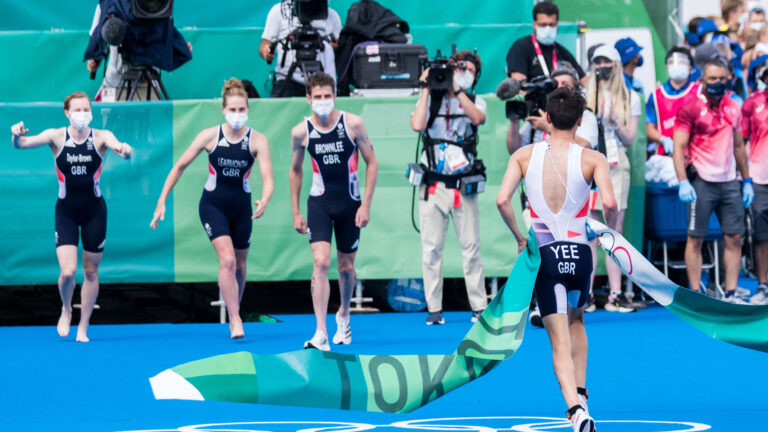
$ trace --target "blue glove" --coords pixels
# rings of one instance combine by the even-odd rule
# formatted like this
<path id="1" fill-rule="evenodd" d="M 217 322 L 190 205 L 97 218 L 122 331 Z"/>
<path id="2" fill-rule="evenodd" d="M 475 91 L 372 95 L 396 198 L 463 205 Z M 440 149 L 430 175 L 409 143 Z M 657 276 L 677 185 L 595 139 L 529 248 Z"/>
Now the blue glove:
<path id="1" fill-rule="evenodd" d="M 684 179 L 679 182 L 679 190 L 678 194 L 679 198 L 682 202 L 689 203 L 694 201 L 698 198 L 695 190 L 688 180 Z"/>
<path id="2" fill-rule="evenodd" d="M 666 154 L 672 154 L 673 152 L 674 147 L 672 138 L 667 137 L 663 137 L 661 141 L 661 143 L 663 146 Z"/>
<path id="3" fill-rule="evenodd" d="M 743 193 L 742 201 L 745 208 L 749 208 L 753 202 L 754 196 L 754 191 L 752 178 L 744 179 L 743 184 L 742 195 Z"/>

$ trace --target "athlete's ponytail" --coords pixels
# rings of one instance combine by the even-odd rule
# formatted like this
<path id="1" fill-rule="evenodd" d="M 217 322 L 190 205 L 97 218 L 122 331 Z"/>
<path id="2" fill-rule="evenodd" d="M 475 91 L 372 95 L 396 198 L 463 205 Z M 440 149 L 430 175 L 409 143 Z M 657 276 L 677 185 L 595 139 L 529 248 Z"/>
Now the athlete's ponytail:
<path id="1" fill-rule="evenodd" d="M 71 100 L 75 99 L 84 98 L 88 100 L 90 106 L 91 102 L 89 96 L 85 93 L 81 91 L 77 91 L 73 93 L 72 93 L 65 98 L 63 106 L 64 110 L 69 110 Z"/>
<path id="2" fill-rule="evenodd" d="M 248 103 L 248 96 L 243 83 L 239 80 L 233 77 L 228 80 L 224 85 L 222 92 L 222 99 L 223 97 L 222 107 L 226 107 L 227 103 L 227 98 L 230 96 L 239 96 L 243 97 L 246 101 L 246 106 Z"/>

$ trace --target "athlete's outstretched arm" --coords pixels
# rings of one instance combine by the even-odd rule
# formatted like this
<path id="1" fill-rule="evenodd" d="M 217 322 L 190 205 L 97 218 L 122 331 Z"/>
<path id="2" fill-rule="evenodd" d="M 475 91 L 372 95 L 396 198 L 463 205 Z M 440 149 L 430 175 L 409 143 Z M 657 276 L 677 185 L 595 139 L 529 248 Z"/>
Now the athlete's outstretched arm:
<path id="1" fill-rule="evenodd" d="M 271 161 L 267 139 L 262 134 L 254 132 L 256 138 L 251 141 L 252 145 L 255 149 L 262 180 L 262 194 L 260 199 L 254 202 L 256 208 L 253 214 L 252 219 L 260 218 L 263 214 L 273 194 L 274 189 L 274 185 Z"/>
<path id="2" fill-rule="evenodd" d="M 378 173 L 378 162 L 374 150 L 373 145 L 368 135 L 364 124 L 361 118 L 357 116 L 350 116 L 352 131 L 355 137 L 355 142 L 366 164 L 366 171 L 365 188 L 361 205 L 357 212 L 355 222 L 358 227 L 363 228 L 367 225 L 370 219 L 370 209 Z"/>
<path id="3" fill-rule="evenodd" d="M 525 248 L 527 244 L 527 239 L 521 232 L 518 226 L 511 202 L 512 196 L 516 190 L 522 178 L 522 170 L 520 162 L 521 151 L 525 149 L 520 149 L 513 154 L 509 159 L 508 166 L 500 186 L 496 201 L 498 209 L 502 218 L 513 234 L 518 244 L 518 253 L 521 253 Z"/>
<path id="4" fill-rule="evenodd" d="M 604 220 L 609 227 L 616 229 L 616 223 L 618 215 L 618 208 L 613 190 L 613 186 L 610 177 L 610 167 L 604 155 L 596 151 L 589 150 L 588 156 L 594 165 L 593 178 L 598 188 L 602 204 L 602 209 Z"/>
<path id="5" fill-rule="evenodd" d="M 307 138 L 306 133 L 306 126 L 302 123 L 293 128 L 291 135 L 292 157 L 292 163 L 289 172 L 289 183 L 291 198 L 291 203 L 293 218 L 293 224 L 296 231 L 303 234 L 307 232 L 307 223 L 300 210 L 299 200 L 302 182 L 304 153 L 305 151 L 304 140 Z"/>
<path id="6" fill-rule="evenodd" d="M 107 130 L 99 130 L 97 133 L 103 138 L 104 144 L 107 148 L 111 150 L 120 157 L 124 159 L 130 159 L 133 153 L 132 147 L 126 143 L 120 142 L 114 135 L 111 131 Z"/>
<path id="7" fill-rule="evenodd" d="M 201 131 L 193 141 L 187 150 L 185 151 L 169 173 L 166 179 L 150 224 L 151 229 L 157 229 L 160 220 L 164 220 L 165 208 L 165 201 L 173 188 L 180 178 L 183 172 L 194 160 L 209 143 L 214 141 L 217 128 L 213 127 Z"/>
<path id="8" fill-rule="evenodd" d="M 30 149 L 40 147 L 45 145 L 54 146 L 54 136 L 58 129 L 48 129 L 37 135 L 29 136 L 25 136 L 29 131 L 29 129 L 25 128 L 23 122 L 19 122 L 11 127 L 12 137 L 12 143 L 15 149 Z"/>

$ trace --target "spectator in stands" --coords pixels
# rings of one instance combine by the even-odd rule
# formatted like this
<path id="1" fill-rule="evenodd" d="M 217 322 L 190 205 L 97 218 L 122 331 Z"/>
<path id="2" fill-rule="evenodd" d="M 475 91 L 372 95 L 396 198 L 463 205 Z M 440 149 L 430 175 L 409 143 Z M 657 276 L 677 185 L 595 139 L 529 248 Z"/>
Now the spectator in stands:
<path id="1" fill-rule="evenodd" d="M 750 10 L 748 19 L 746 27 L 754 31 L 758 31 L 766 25 L 766 14 L 764 9 L 760 7 L 758 2 L 749 2 L 756 4 Z"/>
<path id="2" fill-rule="evenodd" d="M 598 121 L 603 127 L 603 136 L 600 142 L 604 143 L 604 151 L 610 165 L 610 176 L 619 210 L 615 225 L 609 226 L 620 233 L 622 229 L 625 212 L 627 208 L 630 185 L 630 165 L 626 150 L 634 140 L 642 107 L 641 99 L 637 93 L 627 88 L 623 74 L 620 55 L 616 49 L 605 44 L 594 51 L 592 59 L 592 67 L 587 88 L 588 108 L 597 114 Z M 610 288 L 609 300 L 605 307 L 607 311 L 630 312 L 636 310 L 621 292 L 621 271 L 611 259 L 605 259 Z M 599 218 L 603 205 L 598 198 L 591 206 L 593 218 Z M 593 255 L 597 246 L 592 242 Z M 593 263 L 596 268 L 597 259 Z"/>
<path id="3" fill-rule="evenodd" d="M 297 66 L 291 77 L 287 76 L 290 68 L 296 60 L 296 49 L 287 49 L 282 42 L 295 30 L 301 25 L 297 17 L 293 16 L 290 9 L 283 7 L 283 2 L 279 2 L 271 8 L 268 14 L 258 54 L 270 64 L 276 60 L 271 97 L 304 97 L 306 93 L 305 86 L 305 73 Z M 337 41 L 342 28 L 341 20 L 337 12 L 329 7 L 327 19 L 323 20 L 315 20 L 311 22 L 311 26 L 317 29 L 324 39 L 323 43 L 324 49 L 318 53 L 316 58 L 322 65 L 323 71 L 336 79 L 335 57 L 334 52 L 338 45 Z"/>
<path id="4" fill-rule="evenodd" d="M 507 54 L 507 74 L 518 81 L 531 80 L 540 76 L 550 76 L 559 66 L 559 61 L 567 61 L 575 68 L 582 85 L 585 84 L 585 73 L 571 53 L 564 47 L 556 42 L 557 29 L 559 17 L 559 9 L 553 2 L 546 0 L 535 4 L 533 11 L 533 20 L 534 34 L 523 37 L 514 42 Z"/>
<path id="5" fill-rule="evenodd" d="M 689 227 L 685 253 L 685 263 L 690 286 L 695 292 L 700 290 L 702 259 L 701 248 L 707 232 L 711 212 L 715 210 L 725 238 L 725 248 L 724 257 L 726 288 L 724 300 L 735 303 L 743 303 L 743 299 L 736 294 L 741 255 L 741 236 L 744 226 L 744 208 L 750 205 L 754 195 L 752 181 L 749 175 L 746 152 L 740 128 L 741 110 L 726 88 L 729 80 L 728 64 L 721 58 L 715 57 L 706 61 L 702 68 L 703 74 L 702 82 L 695 94 L 677 114 L 674 130 L 674 150 L 673 155 L 676 173 L 680 181 L 679 194 L 681 201 L 689 203 L 688 212 Z M 736 166 L 745 180 L 741 191 L 736 178 Z"/>
<path id="6" fill-rule="evenodd" d="M 721 0 L 721 6 L 722 18 L 729 28 L 734 28 L 739 29 L 741 25 L 747 21 L 748 16 L 745 4 L 743 0 Z"/>
<path id="7" fill-rule="evenodd" d="M 690 47 L 692 51 L 699 45 L 702 43 L 702 42 L 697 33 L 698 24 L 706 18 L 702 17 L 694 17 L 689 21 L 688 26 L 688 30 L 685 34 L 686 40 L 686 45 Z"/>
<path id="8" fill-rule="evenodd" d="M 687 47 L 679 46 L 673 48 L 666 53 L 665 63 L 669 78 L 664 84 L 656 88 L 649 98 L 646 104 L 646 131 L 648 140 L 657 154 L 672 154 L 673 148 L 673 133 L 676 114 L 685 103 L 687 97 L 695 93 L 697 84 L 691 77 L 693 63 L 693 57 Z"/>
<path id="9" fill-rule="evenodd" d="M 512 154 L 522 146 L 546 140 L 552 132 L 552 124 L 546 121 L 546 112 L 540 111 L 540 116 L 529 116 L 521 128 L 519 120 L 512 120 L 507 139 L 508 153 Z M 597 148 L 597 122 L 593 113 L 585 109 L 580 126 L 576 129 L 575 142 L 587 148 Z M 566 62 L 561 62 L 560 68 L 551 75 L 558 82 L 558 88 L 563 87 L 581 90 L 576 70 Z"/>
<path id="10" fill-rule="evenodd" d="M 756 292 L 750 299 L 751 304 L 768 304 L 768 156 L 768 110 L 764 109 L 768 102 L 768 94 L 766 90 L 766 83 L 768 79 L 768 56 L 764 56 L 763 62 L 755 71 L 755 75 L 757 91 L 748 98 L 742 109 L 742 132 L 745 140 L 749 140 L 749 169 L 754 177 L 754 200 L 751 210 L 753 218 L 753 239 L 755 243 L 755 258 L 756 270 L 759 284 Z"/>
<path id="11" fill-rule="evenodd" d="M 634 73 L 635 69 L 642 66 L 644 62 L 641 52 L 643 48 L 636 43 L 632 38 L 626 37 L 617 41 L 614 46 L 621 56 L 621 60 L 625 82 L 628 88 L 637 92 L 643 95 L 644 91 L 642 84 L 638 79 L 634 77 Z"/>

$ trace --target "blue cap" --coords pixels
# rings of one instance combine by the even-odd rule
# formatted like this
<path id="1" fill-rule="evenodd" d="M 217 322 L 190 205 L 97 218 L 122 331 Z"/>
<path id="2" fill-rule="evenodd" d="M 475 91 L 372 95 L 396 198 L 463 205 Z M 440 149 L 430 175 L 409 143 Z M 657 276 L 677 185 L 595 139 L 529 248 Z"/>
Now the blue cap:
<path id="1" fill-rule="evenodd" d="M 714 21 L 715 20 L 709 19 L 705 19 L 700 21 L 697 25 L 696 29 L 696 33 L 700 38 L 706 34 L 712 32 L 716 32 L 719 30 L 717 26 Z"/>
<path id="2" fill-rule="evenodd" d="M 760 78 L 756 76 L 757 74 L 757 70 L 768 63 L 768 55 L 763 55 L 758 57 L 749 64 L 748 71 L 748 77 L 747 84 L 750 89 L 757 89 L 757 79 Z"/>
<path id="3" fill-rule="evenodd" d="M 701 44 L 702 42 L 696 33 L 686 32 L 685 35 L 687 41 L 689 45 L 694 46 Z"/>
<path id="4" fill-rule="evenodd" d="M 614 46 L 619 53 L 621 59 L 621 63 L 625 64 L 628 62 L 638 54 L 644 48 L 640 46 L 631 38 L 627 37 L 617 41 Z"/>

